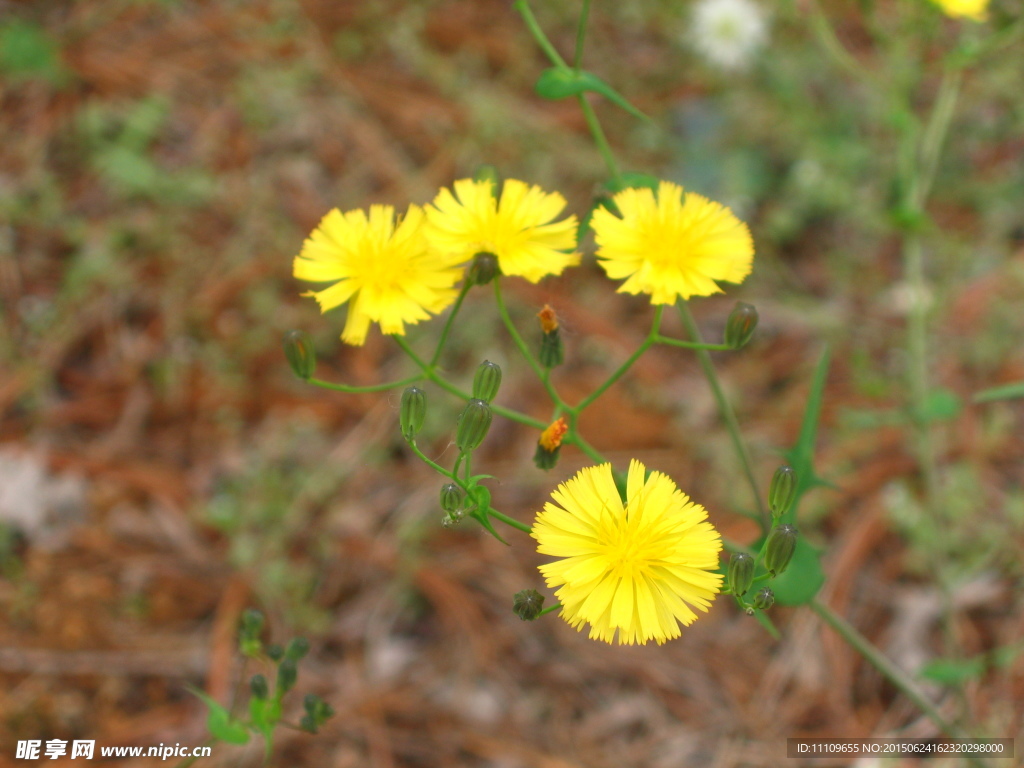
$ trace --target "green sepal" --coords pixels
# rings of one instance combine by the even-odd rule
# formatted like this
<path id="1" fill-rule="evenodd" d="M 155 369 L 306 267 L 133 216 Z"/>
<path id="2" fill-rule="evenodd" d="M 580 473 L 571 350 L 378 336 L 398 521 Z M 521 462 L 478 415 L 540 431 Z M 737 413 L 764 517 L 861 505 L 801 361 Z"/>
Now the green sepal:
<path id="1" fill-rule="evenodd" d="M 626 99 L 600 78 L 590 72 L 573 70 L 566 67 L 553 67 L 544 71 L 535 85 L 535 90 L 538 95 L 549 100 L 558 100 L 579 95 L 588 91 L 598 93 L 633 116 L 646 121 L 651 119 L 634 106 Z"/>
<path id="2" fill-rule="evenodd" d="M 248 743 L 250 736 L 249 729 L 242 723 L 232 719 L 228 710 L 204 692 L 187 685 L 188 690 L 194 695 L 201 699 L 208 708 L 207 728 L 212 736 L 217 740 L 232 744 L 241 745 Z"/>

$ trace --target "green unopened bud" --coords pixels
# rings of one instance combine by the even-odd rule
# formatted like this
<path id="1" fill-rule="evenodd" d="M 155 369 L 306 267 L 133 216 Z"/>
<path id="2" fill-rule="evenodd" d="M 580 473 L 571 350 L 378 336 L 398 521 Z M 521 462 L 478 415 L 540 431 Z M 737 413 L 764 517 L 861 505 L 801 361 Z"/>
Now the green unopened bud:
<path id="1" fill-rule="evenodd" d="M 400 407 L 400 424 L 403 436 L 409 441 L 413 440 L 422 427 L 426 412 L 426 396 L 424 391 L 418 387 L 410 386 L 403 391 Z"/>
<path id="2" fill-rule="evenodd" d="M 269 694 L 267 681 L 264 675 L 260 674 L 255 674 L 250 680 L 250 691 L 255 698 L 262 700 L 267 698 Z"/>
<path id="3" fill-rule="evenodd" d="M 309 641 L 302 637 L 297 637 L 290 641 L 285 651 L 285 657 L 293 661 L 297 662 L 308 654 L 310 647 Z"/>
<path id="4" fill-rule="evenodd" d="M 278 666 L 277 683 L 277 691 L 285 693 L 295 686 L 297 679 L 297 666 L 295 661 L 289 658 L 285 658 Z"/>
<path id="5" fill-rule="evenodd" d="M 449 514 L 461 510 L 465 499 L 465 492 L 455 483 L 448 483 L 442 487 L 440 494 L 440 501 L 442 509 Z"/>
<path id="6" fill-rule="evenodd" d="M 332 707 L 314 694 L 308 694 L 304 699 L 304 708 L 306 713 L 300 722 L 304 730 L 315 733 L 318 727 L 335 714 Z"/>
<path id="7" fill-rule="evenodd" d="M 484 439 L 490 427 L 492 419 L 492 412 L 486 401 L 479 399 L 471 399 L 459 416 L 456 434 L 456 445 L 461 453 L 467 453 L 476 449 Z"/>
<path id="8" fill-rule="evenodd" d="M 479 252 L 474 257 L 468 272 L 467 279 L 471 284 L 480 285 L 484 285 L 490 282 L 500 273 L 500 269 L 498 259 L 495 254 L 487 252 Z"/>
<path id="9" fill-rule="evenodd" d="M 737 302 L 727 321 L 725 332 L 725 343 L 733 349 L 743 348 L 749 341 L 758 323 L 758 314 L 755 306 L 742 302 Z"/>
<path id="10" fill-rule="evenodd" d="M 765 587 L 758 591 L 753 602 L 753 607 L 760 610 L 765 611 L 769 609 L 773 606 L 775 599 L 774 593 L 772 589 Z"/>
<path id="11" fill-rule="evenodd" d="M 749 590 L 753 582 L 755 563 L 754 557 L 747 553 L 739 552 L 731 555 L 728 570 L 728 582 L 734 595 L 741 597 Z"/>
<path id="12" fill-rule="evenodd" d="M 262 613 L 254 609 L 248 609 L 243 613 L 240 621 L 239 638 L 239 649 L 243 656 L 253 658 L 259 656 L 262 650 L 262 644 L 260 638 L 264 623 L 264 617 Z"/>
<path id="13" fill-rule="evenodd" d="M 765 544 L 764 555 L 764 566 L 773 577 L 784 572 L 794 554 L 798 535 L 797 529 L 791 525 L 781 525 L 774 528 L 770 533 Z"/>
<path id="14" fill-rule="evenodd" d="M 484 360 L 478 367 L 475 373 L 472 390 L 473 397 L 489 402 L 493 400 L 499 389 L 502 378 L 502 372 L 500 366 L 492 362 Z"/>
<path id="15" fill-rule="evenodd" d="M 314 718 L 308 714 L 302 716 L 299 722 L 300 729 L 306 732 L 314 734 L 318 733 L 318 726 Z"/>
<path id="16" fill-rule="evenodd" d="M 308 380 L 313 376 L 316 366 L 316 355 L 312 340 L 308 333 L 300 330 L 292 330 L 285 334 L 283 342 L 284 353 L 294 374 L 302 380 Z"/>
<path id="17" fill-rule="evenodd" d="M 271 660 L 276 662 L 281 660 L 284 655 L 284 648 L 278 644 L 271 644 L 267 649 L 267 655 Z"/>
<path id="18" fill-rule="evenodd" d="M 492 165 L 482 165 L 477 170 L 472 179 L 477 182 L 484 181 L 489 181 L 497 198 L 497 188 L 500 181 L 500 175 L 496 167 Z"/>
<path id="19" fill-rule="evenodd" d="M 778 519 L 788 511 L 794 500 L 797 489 L 797 479 L 795 471 L 789 465 L 783 465 L 777 469 L 772 479 L 769 490 L 769 507 L 774 518 Z"/>
<path id="20" fill-rule="evenodd" d="M 514 595 L 513 602 L 513 611 L 522 621 L 531 621 L 537 618 L 541 612 L 545 598 L 537 590 L 531 589 L 527 589 L 519 592 Z"/>
<path id="21" fill-rule="evenodd" d="M 554 368 L 563 362 L 564 354 L 562 343 L 560 337 L 559 324 L 555 312 L 548 304 L 537 315 L 540 322 L 542 332 L 541 345 L 538 356 L 539 363 L 546 369 Z"/>

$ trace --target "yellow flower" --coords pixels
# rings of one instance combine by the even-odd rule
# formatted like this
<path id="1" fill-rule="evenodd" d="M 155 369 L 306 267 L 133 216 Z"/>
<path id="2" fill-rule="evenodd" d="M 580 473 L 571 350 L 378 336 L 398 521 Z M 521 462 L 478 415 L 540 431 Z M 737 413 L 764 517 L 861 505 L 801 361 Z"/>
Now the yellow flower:
<path id="1" fill-rule="evenodd" d="M 543 276 L 560 274 L 565 268 L 579 263 L 580 255 L 575 252 L 577 221 L 575 216 L 555 222 L 567 203 L 559 193 L 545 193 L 540 187 L 528 185 L 521 181 L 509 179 L 504 182 L 499 201 L 496 197 L 492 181 L 464 179 L 454 183 L 454 193 L 445 187 L 427 208 L 428 236 L 434 246 L 441 250 L 457 254 L 462 261 L 472 259 L 478 252 L 496 255 L 501 273 L 523 277 L 536 284 Z"/>
<path id="2" fill-rule="evenodd" d="M 369 216 L 361 209 L 342 214 L 337 208 L 329 212 L 305 242 L 300 254 L 294 260 L 294 277 L 313 282 L 335 282 L 329 288 L 304 294 L 314 296 L 324 312 L 351 301 L 342 338 L 348 344 L 363 345 L 371 322 L 378 322 L 384 334 L 405 335 L 405 323 L 415 324 L 443 310 L 453 302 L 457 294 L 453 286 L 462 276 L 461 259 L 432 250 L 424 234 L 424 211 L 413 204 L 396 226 L 394 207 L 374 204 L 369 210 Z"/>
<path id="3" fill-rule="evenodd" d="M 619 292 L 651 294 L 651 304 L 674 304 L 679 296 L 684 299 L 721 292 L 715 281 L 739 283 L 751 272 L 754 251 L 752 239 L 747 226 L 736 218 L 729 209 L 694 193 L 685 193 L 677 184 L 661 181 L 656 198 L 652 190 L 645 188 L 626 189 L 615 195 L 614 202 L 623 215 L 620 219 L 601 206 L 594 211 L 591 223 L 598 246 L 597 257 L 608 276 L 613 279 L 629 278 L 618 288 Z"/>
<path id="4" fill-rule="evenodd" d="M 954 17 L 964 17 L 972 19 L 976 21 L 983 21 L 986 17 L 986 13 L 989 0 L 934 0 L 944 11 L 948 15 Z"/>
<path id="5" fill-rule="evenodd" d="M 664 473 L 653 472 L 645 482 L 645 465 L 634 459 L 629 467 L 625 505 L 616 487 L 610 464 L 585 468 L 557 489 L 537 517 L 531 534 L 538 542 L 539 553 L 563 558 L 539 567 L 550 588 L 560 587 L 556 593 L 562 607 L 560 615 L 579 631 L 584 623 L 590 624 L 590 638 L 612 643 L 617 631 L 619 644 L 644 644 L 653 638 L 659 645 L 681 635 L 679 624 L 689 625 L 698 617 L 693 608 L 705 612 L 721 587 L 722 577 L 715 572 L 722 547 L 720 533 L 706 520 L 707 510 L 689 500 Z"/>

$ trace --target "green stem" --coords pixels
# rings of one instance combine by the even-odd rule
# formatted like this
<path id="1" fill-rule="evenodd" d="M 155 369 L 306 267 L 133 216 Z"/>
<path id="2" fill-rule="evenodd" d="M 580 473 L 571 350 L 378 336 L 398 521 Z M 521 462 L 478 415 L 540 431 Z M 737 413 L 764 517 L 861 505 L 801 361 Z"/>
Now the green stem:
<path id="1" fill-rule="evenodd" d="M 554 47 L 541 28 L 526 0 L 515 0 L 513 6 L 521 15 L 531 35 L 548 58 L 555 66 L 568 68 L 567 64 Z"/>
<path id="2" fill-rule="evenodd" d="M 466 279 L 447 319 L 430 362 L 430 369 L 437 365 L 455 319 L 472 284 Z"/>
<path id="3" fill-rule="evenodd" d="M 529 534 L 532 530 L 531 526 L 527 525 L 492 508 L 487 511 L 487 515 L 495 518 L 509 526 Z"/>
<path id="4" fill-rule="evenodd" d="M 654 315 L 651 328 L 648 335 L 637 350 L 595 390 L 574 407 L 569 409 L 572 413 L 579 414 L 597 399 L 626 373 L 634 364 L 655 342 L 658 338 L 664 307 L 659 305 L 655 307 Z"/>
<path id="5" fill-rule="evenodd" d="M 839 39 L 830 21 L 820 6 L 819 0 L 811 0 L 811 26 L 821 45 L 840 67 L 855 77 L 873 85 L 875 81 L 874 75 L 861 64 L 846 48 Z"/>
<path id="6" fill-rule="evenodd" d="M 577 429 L 577 423 L 578 415 L 570 412 L 568 416 L 569 428 L 566 435 L 563 439 L 563 444 L 569 444 L 574 445 L 578 448 L 593 461 L 597 464 L 609 463 L 607 459 L 584 439 L 579 433 Z"/>
<path id="7" fill-rule="evenodd" d="M 622 179 L 620 169 L 598 119 L 585 94 L 581 93 L 577 97 L 586 122 L 596 146 L 604 161 L 610 176 L 617 186 L 621 185 Z"/>
<path id="8" fill-rule="evenodd" d="M 720 414 L 727 427 L 736 453 L 739 458 L 745 475 L 753 495 L 763 531 L 767 533 L 769 526 L 769 515 L 761 496 L 748 451 L 740 433 L 740 429 L 733 410 L 723 390 L 708 351 L 699 348 L 696 352 L 701 366 L 718 406 Z M 698 343 L 703 343 L 700 331 L 686 301 L 681 301 L 677 306 L 679 314 L 691 337 Z"/>
<path id="9" fill-rule="evenodd" d="M 539 612 L 536 618 L 558 610 L 562 607 L 560 603 L 557 603 L 553 605 L 546 608 Z"/>
<path id="10" fill-rule="evenodd" d="M 587 22 L 589 14 L 590 0 L 583 0 L 583 3 L 578 23 L 577 34 L 573 62 L 573 67 L 577 72 L 580 70 L 585 39 Z"/>
<path id="11" fill-rule="evenodd" d="M 734 351 L 736 347 L 726 344 L 715 344 L 699 343 L 675 339 L 663 336 L 659 334 L 654 340 L 656 344 L 662 344 L 679 348 L 694 349 L 700 349 L 714 351 Z"/>
<path id="12" fill-rule="evenodd" d="M 459 388 L 438 374 L 432 366 L 428 366 L 411 348 L 402 337 L 394 336 L 396 342 L 415 364 L 421 368 L 423 372 L 410 380 L 415 381 L 424 377 L 451 394 L 465 401 L 472 399 L 472 395 Z M 493 412 L 511 421 L 542 430 L 548 425 L 544 422 L 511 409 L 491 403 L 490 407 Z"/>
<path id="13" fill-rule="evenodd" d="M 557 392 L 546 373 L 545 369 L 538 362 L 514 325 L 503 299 L 500 284 L 500 278 L 495 278 L 494 282 L 495 296 L 500 316 L 515 344 L 542 384 L 553 403 L 560 408 L 566 410 L 571 410 Z M 542 425 L 542 429 L 548 425 Z"/>
<path id="14" fill-rule="evenodd" d="M 945 734 L 951 738 L 968 738 L 967 734 L 958 727 L 946 721 L 932 703 L 919 690 L 915 682 L 842 617 L 818 599 L 814 599 L 809 604 L 812 610 L 835 630 L 850 646 L 860 654 L 900 691 Z M 971 759 L 972 765 L 985 766 L 984 762 L 976 758 Z"/>
<path id="15" fill-rule="evenodd" d="M 315 378 L 311 378 L 307 380 L 308 383 L 322 388 L 351 394 L 381 392 L 408 385 L 414 383 L 424 377 L 421 373 L 397 381 L 375 385 L 367 386 L 351 386 L 331 383 Z"/>

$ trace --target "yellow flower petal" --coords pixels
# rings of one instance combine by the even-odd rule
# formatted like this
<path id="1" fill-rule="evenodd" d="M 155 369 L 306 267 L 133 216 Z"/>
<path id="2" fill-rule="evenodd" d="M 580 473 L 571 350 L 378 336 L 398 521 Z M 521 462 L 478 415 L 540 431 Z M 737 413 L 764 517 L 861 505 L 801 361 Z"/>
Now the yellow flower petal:
<path id="1" fill-rule="evenodd" d="M 345 343 L 359 345 L 364 344 L 371 323 L 377 322 L 385 334 L 404 335 L 406 325 L 418 323 L 443 310 L 453 302 L 457 294 L 453 287 L 462 276 L 461 259 L 432 248 L 424 233 L 425 216 L 421 208 L 412 205 L 396 225 L 394 207 L 374 204 L 368 214 L 361 209 L 343 213 L 335 209 L 328 213 L 306 241 L 293 266 L 294 276 L 301 280 L 335 283 L 323 290 L 311 292 L 324 312 L 349 302 L 348 315 L 342 337 Z"/>
<path id="2" fill-rule="evenodd" d="M 971 19 L 977 21 L 982 21 L 986 19 L 989 0 L 934 0 L 934 2 L 940 6 L 946 14 L 952 17 L 962 17 Z"/>
<path id="3" fill-rule="evenodd" d="M 749 230 L 727 208 L 694 193 L 685 193 L 678 185 L 662 181 L 656 197 L 650 188 L 627 189 L 615 195 L 614 202 L 622 214 L 621 218 L 602 208 L 595 209 L 591 222 L 598 246 L 598 261 L 611 279 L 625 279 L 618 292 L 650 294 L 652 304 L 671 304 L 678 300 L 721 292 L 718 282 L 740 283 L 751 272 L 754 249 Z"/>
<path id="4" fill-rule="evenodd" d="M 443 188 L 426 211 L 428 237 L 435 248 L 455 254 L 465 262 L 482 252 L 495 254 L 502 274 L 520 276 L 535 283 L 547 275 L 559 275 L 565 268 L 579 263 L 580 254 L 575 252 L 577 223 L 575 215 L 556 222 L 567 202 L 559 193 L 545 193 L 541 188 L 513 179 L 504 182 L 499 200 L 495 196 L 494 185 L 489 181 L 462 179 L 453 184 L 454 192 Z"/>
<path id="5" fill-rule="evenodd" d="M 538 567 L 561 604 L 561 616 L 577 630 L 589 623 L 591 638 L 623 644 L 645 643 L 652 639 L 660 644 L 681 635 L 679 624 L 688 625 L 696 619 L 698 611 L 706 611 L 721 587 L 722 576 L 715 573 L 722 545 L 720 536 L 707 520 L 706 510 L 691 501 L 666 475 L 653 471 L 648 478 L 643 463 L 633 460 L 628 468 L 626 502 L 622 502 L 609 464 L 585 468 L 557 488 L 536 518 L 531 535 L 537 540 L 539 553 L 561 558 Z"/>

